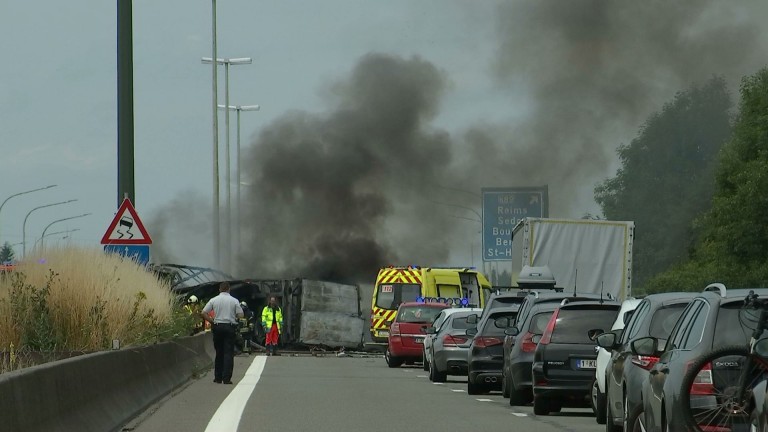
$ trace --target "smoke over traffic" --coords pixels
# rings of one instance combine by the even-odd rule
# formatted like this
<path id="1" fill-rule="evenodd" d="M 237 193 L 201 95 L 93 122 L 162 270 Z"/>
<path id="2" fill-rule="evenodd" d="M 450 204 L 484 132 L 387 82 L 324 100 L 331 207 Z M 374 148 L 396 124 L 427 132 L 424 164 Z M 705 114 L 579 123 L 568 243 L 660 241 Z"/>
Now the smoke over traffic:
<path id="1" fill-rule="evenodd" d="M 435 126 L 452 78 L 429 61 L 429 51 L 414 57 L 375 53 L 364 55 L 330 90 L 329 106 L 322 112 L 289 111 L 259 131 L 246 155 L 244 180 L 252 186 L 244 189 L 243 253 L 235 259 L 245 277 L 308 277 L 350 282 L 369 282 L 379 266 L 390 264 L 444 265 L 454 256 L 478 252 L 479 208 L 479 190 L 483 187 L 549 186 L 551 217 L 578 217 L 597 210 L 592 195 L 595 184 L 616 171 L 616 146 L 629 141 L 646 118 L 677 91 L 718 74 L 733 84 L 765 63 L 766 36 L 755 17 L 765 16 L 765 2 L 724 3 L 715 1 L 639 2 L 532 0 L 500 3 L 497 15 L 496 52 L 488 76 L 510 100 L 499 111 L 523 111 L 504 122 L 453 125 L 450 133 Z M 472 118 L 472 105 L 465 105 L 468 118 Z"/>

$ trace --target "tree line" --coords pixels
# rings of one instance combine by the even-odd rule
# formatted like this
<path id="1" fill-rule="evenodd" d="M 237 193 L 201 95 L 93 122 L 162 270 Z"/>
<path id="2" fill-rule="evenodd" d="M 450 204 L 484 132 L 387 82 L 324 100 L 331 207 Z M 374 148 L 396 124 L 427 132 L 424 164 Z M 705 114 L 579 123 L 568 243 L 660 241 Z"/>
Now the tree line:
<path id="1" fill-rule="evenodd" d="M 649 117 L 631 142 L 618 148 L 621 165 L 614 177 L 605 180 L 595 187 L 595 198 L 607 220 L 635 220 L 633 283 L 637 292 L 651 293 L 681 290 L 696 291 L 713 282 L 721 282 L 729 287 L 768 287 L 768 68 L 742 79 L 736 110 L 724 79 L 717 77 L 678 93 L 657 112 Z"/>

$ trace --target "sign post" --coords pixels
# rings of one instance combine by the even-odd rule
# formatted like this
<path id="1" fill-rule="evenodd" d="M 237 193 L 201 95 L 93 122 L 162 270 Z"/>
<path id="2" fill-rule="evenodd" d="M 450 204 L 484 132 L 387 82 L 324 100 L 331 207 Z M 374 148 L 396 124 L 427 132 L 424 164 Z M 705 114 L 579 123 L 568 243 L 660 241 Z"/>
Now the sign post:
<path id="1" fill-rule="evenodd" d="M 116 253 L 145 265 L 149 262 L 150 255 L 149 250 L 149 245 L 153 242 L 129 199 L 125 198 L 122 203 L 105 233 L 101 241 L 106 253 Z"/>
<path id="2" fill-rule="evenodd" d="M 482 188 L 483 257 L 483 261 L 512 261 L 512 231 L 515 225 L 524 217 L 548 217 L 548 186 L 540 187 L 502 188 Z"/>

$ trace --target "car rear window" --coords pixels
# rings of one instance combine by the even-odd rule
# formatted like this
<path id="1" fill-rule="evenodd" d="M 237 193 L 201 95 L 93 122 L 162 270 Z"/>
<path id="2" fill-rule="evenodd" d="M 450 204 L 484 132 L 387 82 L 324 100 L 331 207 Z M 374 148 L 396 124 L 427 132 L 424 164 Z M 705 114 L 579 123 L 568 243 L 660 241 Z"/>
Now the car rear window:
<path id="1" fill-rule="evenodd" d="M 719 311 L 715 328 L 715 333 L 713 342 L 713 346 L 742 344 L 749 341 L 752 331 L 756 328 L 759 316 L 759 310 L 747 310 L 742 308 L 743 303 L 740 301 L 722 305 Z"/>
<path id="2" fill-rule="evenodd" d="M 444 308 L 420 306 L 407 306 L 405 307 L 401 307 L 397 316 L 396 321 L 401 322 L 417 322 L 421 323 L 424 322 L 431 323 Z"/>
<path id="3" fill-rule="evenodd" d="M 657 309 L 655 313 L 654 313 L 650 324 L 649 335 L 659 339 L 666 339 L 669 337 L 672 330 L 688 303 L 680 303 Z"/>
<path id="4" fill-rule="evenodd" d="M 551 343 L 576 344 L 592 344 L 595 343 L 588 338 L 588 331 L 594 329 L 601 329 L 609 331 L 618 313 L 618 309 L 600 308 L 569 308 L 560 310 L 557 317 L 557 321 L 551 339 Z"/>
<path id="5" fill-rule="evenodd" d="M 490 315 L 483 328 L 482 335 L 497 336 L 503 336 L 505 328 L 500 328 L 495 325 L 495 320 L 499 318 L 507 317 L 513 320 L 517 313 L 513 311 L 506 312 L 497 312 Z"/>
<path id="6" fill-rule="evenodd" d="M 528 330 L 530 333 L 539 335 L 543 334 L 549 321 L 551 318 L 553 311 L 549 311 L 536 314 L 531 320 Z"/>
<path id="7" fill-rule="evenodd" d="M 468 329 L 474 326 L 467 323 L 467 316 L 462 316 L 460 317 L 456 317 L 452 319 L 451 323 L 451 327 L 454 329 Z"/>
<path id="8" fill-rule="evenodd" d="M 498 297 L 491 300 L 490 308 L 492 308 L 514 304 L 518 304 L 522 303 L 523 297 Z"/>

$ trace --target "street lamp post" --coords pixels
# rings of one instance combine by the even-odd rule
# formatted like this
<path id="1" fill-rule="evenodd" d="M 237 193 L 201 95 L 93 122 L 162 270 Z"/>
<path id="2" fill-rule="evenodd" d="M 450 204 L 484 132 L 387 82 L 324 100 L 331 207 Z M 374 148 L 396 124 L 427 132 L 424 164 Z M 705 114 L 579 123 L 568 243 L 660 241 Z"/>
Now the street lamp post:
<path id="1" fill-rule="evenodd" d="M 219 108 L 227 108 L 227 112 L 233 110 L 237 112 L 236 119 L 237 138 L 236 151 L 236 173 L 235 175 L 237 184 L 236 189 L 236 203 L 237 207 L 236 212 L 236 222 L 235 251 L 239 257 L 241 250 L 241 182 L 241 125 L 240 121 L 241 117 L 241 111 L 260 111 L 260 105 L 238 105 L 234 106 L 228 105 L 219 105 Z"/>
<path id="2" fill-rule="evenodd" d="M 64 201 L 45 205 L 36 207 L 29 211 L 25 217 L 23 225 L 22 248 L 22 258 L 25 258 L 26 248 L 26 223 L 30 214 L 37 210 L 48 207 L 60 205 L 77 201 L 77 199 L 71 199 L 73 200 Z"/>
<path id="3" fill-rule="evenodd" d="M 40 240 L 41 244 L 41 248 L 44 247 L 44 242 L 43 240 L 45 236 L 46 238 L 46 232 L 50 226 L 51 226 L 59 222 L 88 216 L 92 214 L 93 213 L 85 213 L 87 214 L 83 214 L 75 216 L 55 220 L 46 226 L 43 231 Z"/>
<path id="4" fill-rule="evenodd" d="M 229 249 L 232 241 L 231 236 L 231 166 L 230 143 L 230 133 L 229 110 L 225 111 L 226 144 L 225 153 L 226 161 L 225 165 L 226 173 L 225 179 L 226 189 L 225 228 L 225 242 L 227 246 L 225 249 L 225 263 L 231 268 Z M 225 68 L 225 102 L 224 106 L 229 106 L 229 65 L 237 65 L 252 64 L 252 58 L 216 58 L 216 64 L 222 64 Z M 213 57 L 204 57 L 201 61 L 205 64 L 213 64 Z"/>
<path id="5" fill-rule="evenodd" d="M 18 193 L 11 195 L 4 200 L 0 205 L 0 211 L 1 213 L 3 207 L 6 203 L 6 202 L 12 198 L 22 195 L 38 191 L 44 190 L 58 186 L 56 185 L 50 185 L 45 187 L 44 187 L 26 191 Z M 0 233 L 2 227 L 0 222 Z"/>
<path id="6" fill-rule="evenodd" d="M 43 241 L 45 237 L 47 237 L 59 234 L 67 234 L 81 230 L 79 229 L 71 229 L 73 230 L 68 230 L 60 231 L 44 234 L 41 238 L 36 240 L 33 249 L 36 249 L 38 241 L 39 242 L 40 242 L 41 247 L 41 251 L 44 247 Z"/>

